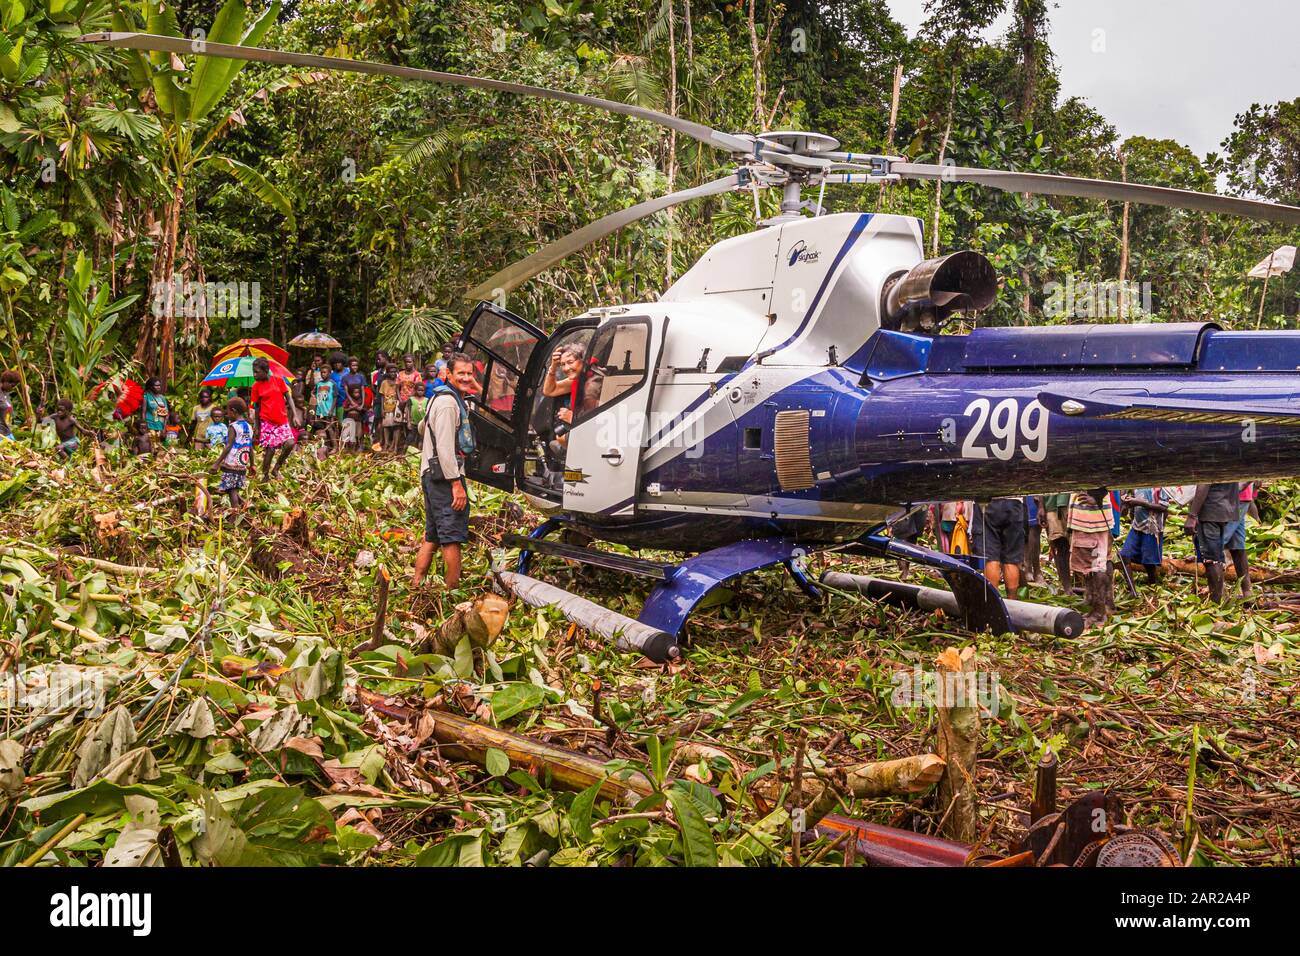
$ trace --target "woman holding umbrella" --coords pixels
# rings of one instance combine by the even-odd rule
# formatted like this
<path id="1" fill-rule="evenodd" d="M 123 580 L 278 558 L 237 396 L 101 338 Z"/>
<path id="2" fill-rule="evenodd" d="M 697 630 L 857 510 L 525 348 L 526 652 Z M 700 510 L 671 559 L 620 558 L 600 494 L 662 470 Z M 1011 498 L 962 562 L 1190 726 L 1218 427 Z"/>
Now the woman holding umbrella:
<path id="1" fill-rule="evenodd" d="M 282 377 L 272 376 L 269 360 L 259 356 L 253 362 L 254 381 L 251 394 L 254 417 L 254 434 L 258 446 L 265 449 L 262 464 L 262 479 L 278 478 L 285 461 L 296 445 L 291 423 L 299 417 L 290 389 Z M 279 454 L 273 470 L 270 463 L 278 448 Z"/>

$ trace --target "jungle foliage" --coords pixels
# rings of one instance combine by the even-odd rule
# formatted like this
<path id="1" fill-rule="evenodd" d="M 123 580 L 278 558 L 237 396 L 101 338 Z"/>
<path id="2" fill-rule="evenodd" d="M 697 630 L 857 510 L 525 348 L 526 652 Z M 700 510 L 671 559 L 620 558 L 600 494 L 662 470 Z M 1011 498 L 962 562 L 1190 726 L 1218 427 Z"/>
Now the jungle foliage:
<path id="1" fill-rule="evenodd" d="M 892 150 L 914 160 L 1039 170 L 1204 189 L 1221 182 L 1236 193 L 1294 202 L 1300 194 L 1300 101 L 1258 104 L 1241 114 L 1220 152 L 1200 158 L 1179 144 L 1136 136 L 1124 141 L 1088 103 L 1062 96 L 1047 37 L 1049 10 L 1038 0 L 933 0 L 923 29 L 910 38 L 882 0 L 708 2 L 704 0 L 415 0 L 135 3 L 120 0 L 0 0 L 0 117 L 4 362 L 31 365 L 40 399 L 69 390 L 82 365 L 63 327 L 72 274 L 81 255 L 121 309 L 96 364 L 107 374 L 121 358 L 164 372 L 205 360 L 209 343 L 239 337 L 241 316 L 182 309 L 167 280 L 259 283 L 258 332 L 276 339 L 321 327 L 361 352 L 383 341 L 433 345 L 468 311 L 464 291 L 501 266 L 593 218 L 661 192 L 724 173 L 725 157 L 646 124 L 581 108 L 474 91 L 103 48 L 74 42 L 84 31 L 133 29 L 374 59 L 541 84 L 640 103 L 730 130 L 813 128 L 834 134 L 854 150 Z M 832 189 L 830 209 L 880 209 L 920 216 L 931 248 L 974 247 L 993 258 L 1004 284 L 997 305 L 980 321 L 1004 324 L 1096 318 L 1062 305 L 1054 289 L 1126 280 L 1150 283 L 1149 317 L 1157 320 L 1214 319 L 1230 326 L 1258 319 L 1260 284 L 1244 272 L 1286 237 L 1279 227 L 1153 207 L 1130 209 L 1128 257 L 1121 276 L 1121 208 L 1115 204 L 1030 198 L 960 184 Z M 513 293 L 507 306 L 546 325 L 594 302 L 653 298 L 715 240 L 752 228 L 751 198 L 733 194 L 663 214 L 581 252 Z M 1296 279 L 1272 281 L 1261 320 L 1272 327 L 1295 323 Z M 895 67 L 903 71 L 896 127 L 888 124 Z M 1009 4 L 1013 14 L 1007 35 L 989 38 L 988 27 Z"/>

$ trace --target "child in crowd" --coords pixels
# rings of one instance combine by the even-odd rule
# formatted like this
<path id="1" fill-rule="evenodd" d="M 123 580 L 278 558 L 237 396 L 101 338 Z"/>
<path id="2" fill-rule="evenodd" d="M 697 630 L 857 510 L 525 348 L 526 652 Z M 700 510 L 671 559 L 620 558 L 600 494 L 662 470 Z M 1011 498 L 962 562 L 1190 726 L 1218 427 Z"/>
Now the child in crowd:
<path id="1" fill-rule="evenodd" d="M 344 418 L 342 424 L 342 445 L 347 451 L 354 452 L 358 450 L 362 425 L 364 417 L 364 394 L 362 385 L 352 384 L 348 388 L 344 404 Z"/>
<path id="2" fill-rule="evenodd" d="M 357 357 L 353 356 L 348 359 L 348 367 L 341 380 L 341 384 L 346 392 L 350 388 L 355 385 L 363 389 L 363 394 L 367 381 L 366 376 L 360 372 L 360 363 Z"/>
<path id="3" fill-rule="evenodd" d="M 153 377 L 147 381 L 141 409 L 142 416 L 156 447 L 160 447 L 163 440 L 163 433 L 167 422 L 169 409 L 161 378 Z"/>
<path id="4" fill-rule="evenodd" d="M 330 376 L 323 371 L 316 376 L 316 382 L 313 388 L 312 403 L 313 416 L 311 426 L 313 434 L 322 433 L 327 446 L 333 447 L 334 441 L 334 414 L 336 402 L 336 388 Z"/>
<path id="5" fill-rule="evenodd" d="M 283 379 L 271 374 L 268 360 L 259 356 L 253 363 L 254 384 L 252 388 L 252 405 L 254 412 L 254 425 L 259 447 L 263 448 L 262 480 L 279 477 L 285 461 L 297 444 L 290 424 L 297 419 L 297 411 L 290 389 Z M 272 470 L 272 459 L 278 449 L 279 453 Z"/>
<path id="6" fill-rule="evenodd" d="M 1123 508 L 1132 510 L 1132 520 L 1130 528 L 1121 550 L 1121 559 L 1131 564 L 1138 563 L 1143 566 L 1149 583 L 1157 583 L 1162 568 L 1164 523 L 1169 506 L 1166 496 L 1161 487 L 1135 489 L 1132 494 L 1122 498 Z"/>
<path id="7" fill-rule="evenodd" d="M 380 351 L 377 355 L 376 362 L 376 368 L 372 375 L 372 399 L 367 414 L 366 419 L 372 443 L 372 450 L 377 451 L 381 450 L 383 437 L 383 418 L 387 411 L 384 407 L 384 398 L 381 387 L 384 380 L 388 374 L 388 358 L 385 352 Z"/>
<path id="8" fill-rule="evenodd" d="M 77 451 L 80 445 L 79 433 L 94 437 L 94 432 L 80 424 L 73 415 L 73 403 L 67 399 L 57 400 L 53 422 L 59 443 L 57 452 L 60 460 L 67 460 Z"/>
<path id="9" fill-rule="evenodd" d="M 1070 571 L 1083 576 L 1089 610 L 1083 621 L 1090 627 L 1104 623 L 1114 610 L 1113 573 L 1108 569 L 1112 538 L 1111 506 L 1108 493 L 1104 488 L 1091 491 L 1078 493 L 1072 496 L 1067 527 L 1070 533 Z"/>
<path id="10" fill-rule="evenodd" d="M 182 428 L 178 413 L 174 408 L 169 410 L 163 431 L 163 443 L 165 447 L 169 447 L 179 444 L 182 438 Z"/>
<path id="11" fill-rule="evenodd" d="M 12 428 L 13 404 L 10 396 L 17 390 L 21 381 L 19 374 L 12 370 L 6 370 L 0 376 L 0 440 L 13 440 Z"/>
<path id="12" fill-rule="evenodd" d="M 191 419 L 190 446 L 200 449 L 205 449 L 208 445 L 206 431 L 215 407 L 213 403 L 213 393 L 210 387 L 202 387 L 198 395 L 198 403 L 193 407 Z"/>
<path id="13" fill-rule="evenodd" d="M 225 420 L 226 411 L 222 406 L 215 406 L 211 411 L 210 420 L 205 429 L 203 447 L 208 448 L 212 447 L 220 449 L 225 447 L 229 431 L 229 427 Z"/>
<path id="14" fill-rule="evenodd" d="M 150 455 L 154 451 L 153 433 L 144 418 L 137 420 L 136 429 L 136 435 L 132 445 L 133 454 L 141 457 Z"/>
<path id="15" fill-rule="evenodd" d="M 398 397 L 399 392 L 396 377 L 390 370 L 386 370 L 378 388 L 379 402 L 383 415 L 381 422 L 382 430 L 381 446 L 383 451 L 396 451 L 397 434 L 399 430 L 404 428 L 404 423 L 400 416 Z"/>
<path id="16" fill-rule="evenodd" d="M 227 493 L 231 507 L 242 507 L 241 490 L 245 487 L 251 463 L 253 439 L 253 428 L 247 420 L 247 404 L 236 396 L 227 403 L 226 412 L 230 419 L 225 442 L 221 454 L 213 466 L 221 475 L 217 493 Z"/>

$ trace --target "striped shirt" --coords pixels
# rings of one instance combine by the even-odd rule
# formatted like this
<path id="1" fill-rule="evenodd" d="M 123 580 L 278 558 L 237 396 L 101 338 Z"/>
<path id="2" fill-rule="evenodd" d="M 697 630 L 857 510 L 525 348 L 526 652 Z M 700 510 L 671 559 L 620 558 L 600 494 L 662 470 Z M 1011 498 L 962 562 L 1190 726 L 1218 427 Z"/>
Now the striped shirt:
<path id="1" fill-rule="evenodd" d="M 1074 495 L 1071 502 L 1068 524 L 1068 530 L 1090 533 L 1108 532 L 1112 530 L 1109 501 L 1100 506 L 1090 495 L 1081 492 Z"/>

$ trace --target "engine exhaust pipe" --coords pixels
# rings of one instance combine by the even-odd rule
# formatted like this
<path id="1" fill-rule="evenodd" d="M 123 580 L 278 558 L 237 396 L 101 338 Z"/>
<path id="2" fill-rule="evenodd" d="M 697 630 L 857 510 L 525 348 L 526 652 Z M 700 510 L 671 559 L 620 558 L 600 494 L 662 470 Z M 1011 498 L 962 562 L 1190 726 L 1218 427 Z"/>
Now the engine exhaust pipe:
<path id="1" fill-rule="evenodd" d="M 907 272 L 895 276 L 886 281 L 882 295 L 882 317 L 885 328 L 906 332 L 930 332 L 938 329 L 951 313 L 961 310 L 983 310 L 995 301 L 997 290 L 997 277 L 992 265 L 982 254 L 967 250 L 923 261 Z"/>
<path id="2" fill-rule="evenodd" d="M 903 583 L 874 577 L 827 571 L 820 577 L 824 583 L 833 588 L 854 591 L 891 604 L 927 611 L 942 610 L 949 616 L 960 619 L 960 612 L 956 596 L 951 591 Z M 1074 609 L 1014 600 L 1004 600 L 1010 622 L 1016 630 L 1053 635 L 1064 638 L 1076 638 L 1084 629 L 1082 616 Z"/>

